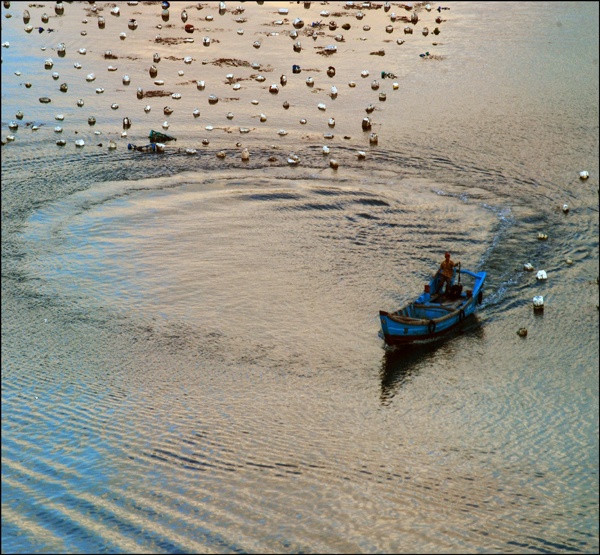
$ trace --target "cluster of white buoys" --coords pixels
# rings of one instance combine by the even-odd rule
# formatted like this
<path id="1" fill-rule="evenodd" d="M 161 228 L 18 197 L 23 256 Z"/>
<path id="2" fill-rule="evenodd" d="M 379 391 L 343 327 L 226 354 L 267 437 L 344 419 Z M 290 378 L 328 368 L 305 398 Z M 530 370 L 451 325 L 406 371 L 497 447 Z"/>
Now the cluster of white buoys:
<path id="1" fill-rule="evenodd" d="M 544 309 L 544 298 L 541 294 L 533 297 L 533 305 L 534 311 L 540 311 Z M 542 269 L 537 271 L 536 278 L 539 281 L 546 281 L 548 277 L 546 270 Z M 534 272 L 534 266 L 529 262 L 524 264 L 523 269 L 528 272 Z M 538 240 L 544 241 L 548 239 L 548 234 L 539 231 L 537 236 Z M 581 171 L 579 174 L 580 179 L 584 180 L 589 178 L 589 172 L 585 171 Z M 517 333 L 523 337 L 527 335 L 527 331 L 525 328 L 521 328 Z M 569 212 L 569 208 L 568 204 L 563 204 L 561 208 L 565 214 Z M 567 265 L 573 265 L 573 260 L 568 257 L 564 260 Z"/>

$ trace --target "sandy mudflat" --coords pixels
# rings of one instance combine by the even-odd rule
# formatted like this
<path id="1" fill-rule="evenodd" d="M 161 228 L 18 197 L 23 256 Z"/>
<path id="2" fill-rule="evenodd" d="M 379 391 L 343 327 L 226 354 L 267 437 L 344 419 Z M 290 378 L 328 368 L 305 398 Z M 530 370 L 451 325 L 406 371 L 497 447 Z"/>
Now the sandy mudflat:
<path id="1" fill-rule="evenodd" d="M 376 132 L 380 146 L 391 136 L 408 108 L 405 87 L 413 85 L 422 70 L 445 64 L 444 27 L 453 12 L 420 3 L 302 2 L 226 3 L 223 10 L 217 2 L 192 4 L 174 3 L 164 12 L 161 2 L 75 3 L 47 3 L 33 4 L 3 2 L 2 96 L 3 144 L 11 134 L 15 138 L 5 148 L 23 141 L 37 142 L 39 148 L 57 149 L 56 140 L 66 140 L 65 149 L 74 150 L 76 140 L 84 139 L 86 148 L 105 148 L 112 139 L 120 149 L 147 143 L 150 129 L 165 132 L 179 140 L 168 144 L 166 150 L 182 148 L 239 148 L 245 146 L 276 145 L 284 150 L 311 144 L 343 145 L 359 150 L 376 146 L 369 135 Z M 129 118 L 132 124 L 123 137 L 123 118 Z M 362 129 L 363 118 L 368 117 L 372 128 Z M 30 22 L 24 23 L 24 9 L 29 10 Z M 49 103 L 40 103 L 41 96 L 51 99 Z M 64 56 L 59 53 L 61 42 L 65 48 Z M 154 65 L 156 77 L 149 74 Z"/>

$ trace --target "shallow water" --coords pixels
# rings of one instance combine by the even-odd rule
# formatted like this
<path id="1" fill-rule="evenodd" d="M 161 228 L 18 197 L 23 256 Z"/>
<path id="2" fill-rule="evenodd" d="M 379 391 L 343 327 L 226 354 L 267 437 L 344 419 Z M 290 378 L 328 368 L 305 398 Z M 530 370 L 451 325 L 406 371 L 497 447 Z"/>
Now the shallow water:
<path id="1" fill-rule="evenodd" d="M 56 33 L 24 33 L 19 3 L 3 9 L 2 118 L 3 143 L 18 109 L 26 112 L 13 141 L 2 147 L 2 551 L 8 553 L 171 552 L 352 553 L 413 552 L 593 553 L 598 551 L 598 5 L 593 3 L 448 3 L 450 11 L 420 10 L 414 35 L 403 35 L 404 22 L 386 35 L 389 13 L 372 8 L 360 23 L 344 4 L 243 3 L 245 24 L 230 12 L 219 17 L 216 4 L 186 8 L 197 30 L 194 45 L 156 45 L 160 4 L 121 5 L 119 19 L 102 2 L 107 29 L 99 30 L 88 4 L 66 3 L 64 16 L 49 20 Z M 378 309 L 392 310 L 417 295 L 447 249 L 467 268 L 488 271 L 485 299 L 476 317 L 450 339 L 420 349 L 386 350 L 379 337 Z M 294 54 L 288 33 L 293 19 L 352 22 L 334 56 L 321 57 L 314 48 L 330 44 L 335 33 L 323 27 L 317 41 L 302 35 L 303 52 Z M 141 144 L 167 118 L 176 140 L 162 156 L 127 151 L 127 143 Z M 135 88 L 154 89 L 146 71 L 156 50 L 162 53 L 158 76 L 183 97 L 136 99 Z M 267 82 L 249 79 L 256 69 L 212 64 L 218 57 L 261 62 Z M 371 146 L 360 124 L 370 102 L 379 145 Z M 183 37 L 178 9 L 173 5 L 161 35 Z M 444 19 L 437 39 L 418 32 L 438 15 Z M 386 78 L 374 92 L 370 83 L 383 70 L 396 73 L 397 91 Z M 526 261 L 549 273 L 544 283 L 522 269 Z M 224 77 L 229 71 L 243 78 L 241 90 L 232 92 Z M 54 82 L 42 62 L 51 55 L 62 78 Z M 54 8 L 50 4 L 30 9 L 33 25 Z M 547 306 L 541 315 L 532 312 L 531 297 L 542 294 Z M 288 24 L 276 26 L 276 6 L 289 7 Z M 267 89 L 284 72 L 289 82 L 274 96 Z M 62 40 L 68 45 L 65 59 L 47 51 Z M 55 146 L 57 123 L 68 141 L 64 148 Z M 120 138 L 124 116 L 134 120 L 126 138 Z M 301 158 L 296 168 L 286 163 L 291 151 Z M 120 55 L 115 61 L 102 58 L 107 47 Z M 131 16 L 140 22 L 135 33 L 126 28 Z M 329 64 L 336 66 L 336 80 L 324 76 Z M 239 158 L 243 145 L 252 153 L 248 163 Z M 216 106 L 206 103 L 211 92 L 222 98 Z M 36 132 L 24 126 L 27 121 L 45 124 Z M 291 75 L 291 64 L 301 62 L 303 73 Z M 328 97 L 331 83 L 340 89 L 337 99 Z M 176 110 L 168 119 L 161 111 L 169 103 Z M 196 90 L 196 79 L 207 79 L 205 91 Z M 109 137 L 119 143 L 115 152 L 106 149 Z M 201 47 L 204 34 L 220 41 Z M 69 82 L 69 93 L 57 92 L 62 81 Z M 515 333 L 521 326 L 529 329 L 525 340 Z M 411 14 L 393 3 L 397 15 Z M 120 84 L 126 71 L 132 85 Z"/>

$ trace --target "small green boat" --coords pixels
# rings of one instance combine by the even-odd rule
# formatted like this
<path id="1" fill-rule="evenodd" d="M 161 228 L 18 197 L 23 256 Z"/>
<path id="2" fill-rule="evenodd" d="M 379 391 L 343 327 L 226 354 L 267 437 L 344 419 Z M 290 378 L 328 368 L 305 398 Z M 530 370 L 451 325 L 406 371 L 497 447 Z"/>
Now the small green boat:
<path id="1" fill-rule="evenodd" d="M 151 142 L 155 143 L 157 142 L 162 143 L 173 140 L 176 141 L 177 139 L 163 133 L 152 130 L 151 130 L 149 134 L 149 138 Z"/>

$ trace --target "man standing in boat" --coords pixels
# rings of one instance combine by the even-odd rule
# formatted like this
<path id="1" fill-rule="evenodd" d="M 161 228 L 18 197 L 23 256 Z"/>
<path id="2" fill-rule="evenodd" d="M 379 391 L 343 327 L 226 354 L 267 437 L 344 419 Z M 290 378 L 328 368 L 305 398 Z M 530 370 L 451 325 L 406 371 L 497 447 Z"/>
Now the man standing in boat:
<path id="1" fill-rule="evenodd" d="M 448 295 L 450 293 L 449 289 L 451 280 L 453 276 L 453 271 L 454 267 L 459 266 L 460 262 L 455 263 L 451 260 L 449 252 L 446 252 L 444 261 L 441 262 L 440 267 L 438 274 L 440 275 L 439 286 L 438 290 L 441 294 L 445 283 L 446 285 L 446 289 L 444 294 Z"/>

